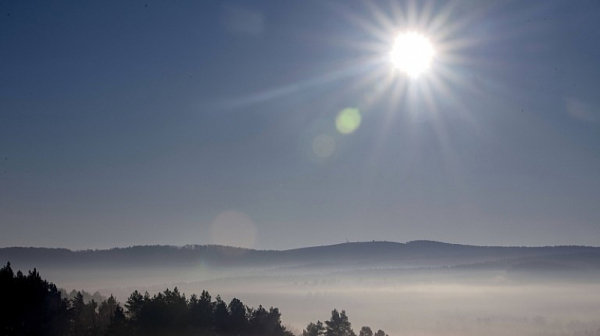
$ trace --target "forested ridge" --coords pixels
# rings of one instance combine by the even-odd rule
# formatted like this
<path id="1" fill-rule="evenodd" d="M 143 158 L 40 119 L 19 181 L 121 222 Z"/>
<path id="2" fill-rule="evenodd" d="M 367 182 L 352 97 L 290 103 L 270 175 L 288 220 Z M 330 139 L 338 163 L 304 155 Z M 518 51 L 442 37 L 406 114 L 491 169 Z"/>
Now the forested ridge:
<path id="1" fill-rule="evenodd" d="M 0 248 L 0 260 L 10 260 L 16 265 L 26 268 L 38 267 L 50 271 L 68 269 L 84 271 L 103 269 L 119 270 L 146 269 L 164 269 L 185 271 L 200 264 L 207 265 L 216 270 L 229 269 L 237 267 L 261 268 L 286 267 L 330 267 L 356 269 L 357 267 L 370 268 L 375 265 L 379 267 L 448 267 L 481 266 L 501 270 L 527 270 L 529 265 L 540 263 L 554 265 L 556 269 L 562 270 L 566 267 L 575 270 L 587 270 L 600 271 L 600 247 L 578 246 L 513 247 L 460 245 L 431 241 L 415 241 L 404 243 L 374 241 L 372 242 L 357 242 L 283 250 L 258 250 L 212 245 L 162 246 L 136 246 L 98 250 L 85 250 L 75 251 L 59 248 L 12 247 Z"/>
<path id="2" fill-rule="evenodd" d="M 199 295 L 192 294 L 189 298 L 176 288 L 153 295 L 134 291 L 122 306 L 112 295 L 100 303 L 93 300 L 86 302 L 81 291 L 71 299 L 66 298 L 55 285 L 42 278 L 36 269 L 25 274 L 13 271 L 10 262 L 0 270 L 0 303 L 2 314 L 0 314 L 0 334 L 7 336 L 35 336 L 39 335 L 58 336 L 123 336 L 127 335 L 160 336 L 176 335 L 239 336 L 294 336 L 292 332 L 282 324 L 279 308 L 249 307 L 234 297 L 228 304 L 217 295 L 214 300 L 206 290 Z M 330 319 L 324 322 L 309 323 L 301 336 L 356 336 L 345 312 L 333 309 Z M 359 336 L 374 336 L 370 327 L 362 327 Z M 388 336 L 384 332 L 379 330 L 375 336 Z"/>

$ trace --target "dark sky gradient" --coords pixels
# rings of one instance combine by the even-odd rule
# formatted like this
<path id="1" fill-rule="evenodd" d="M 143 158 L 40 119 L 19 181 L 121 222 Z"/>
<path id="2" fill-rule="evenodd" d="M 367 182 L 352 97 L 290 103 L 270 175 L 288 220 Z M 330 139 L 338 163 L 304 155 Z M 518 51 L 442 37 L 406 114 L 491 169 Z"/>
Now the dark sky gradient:
<path id="1" fill-rule="evenodd" d="M 82 249 L 147 244 L 194 244 L 217 243 L 277 249 L 363 240 L 395 240 L 429 239 L 460 243 L 506 245 L 600 244 L 600 2 L 583 0 L 407 2 L 309 1 L 111 1 L 0 1 L 0 246 L 44 246 Z M 406 29 L 418 29 L 430 35 L 438 52 L 429 73 L 411 80 L 395 72 L 385 58 L 395 34 Z M 340 134 L 335 127 L 337 113 L 347 107 L 359 108 L 363 120 L 352 134 Z"/>

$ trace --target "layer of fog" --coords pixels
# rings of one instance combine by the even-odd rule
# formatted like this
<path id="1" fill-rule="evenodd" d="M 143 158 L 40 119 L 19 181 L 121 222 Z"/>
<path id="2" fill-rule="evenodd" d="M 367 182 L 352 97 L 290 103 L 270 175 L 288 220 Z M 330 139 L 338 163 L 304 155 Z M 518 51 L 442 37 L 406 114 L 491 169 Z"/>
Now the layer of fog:
<path id="1" fill-rule="evenodd" d="M 114 294 L 120 302 L 125 302 L 130 293 L 135 289 L 153 294 L 175 286 L 188 295 L 207 289 L 214 298 L 218 293 L 228 303 L 234 296 L 249 306 L 274 306 L 281 309 L 283 322 L 298 335 L 309 322 L 328 320 L 333 308 L 345 309 L 356 332 L 364 325 L 384 330 L 391 335 L 557 335 L 600 336 L 600 282 L 554 279 L 550 276 L 530 277 L 516 277 L 501 271 L 406 270 L 399 271 L 377 270 L 363 270 L 355 272 L 329 272 L 305 270 L 291 274 L 280 272 L 230 272 L 221 274 L 203 268 L 196 278 L 205 277 L 200 281 L 187 281 L 189 275 L 165 272 L 162 277 L 144 278 L 144 274 L 121 276 L 112 273 L 112 285 L 118 284 L 119 278 L 128 285 L 101 287 L 102 274 L 88 274 L 88 279 L 71 280 L 66 288 L 78 288 L 90 291 L 99 290 L 102 295 Z"/>

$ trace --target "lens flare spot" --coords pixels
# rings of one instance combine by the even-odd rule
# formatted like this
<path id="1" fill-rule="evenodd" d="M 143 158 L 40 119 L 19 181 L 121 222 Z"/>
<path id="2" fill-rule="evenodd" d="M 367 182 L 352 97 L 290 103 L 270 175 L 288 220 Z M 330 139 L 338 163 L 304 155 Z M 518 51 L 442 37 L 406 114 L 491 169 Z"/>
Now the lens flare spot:
<path id="1" fill-rule="evenodd" d="M 346 108 L 341 111 L 338 114 L 335 121 L 337 130 L 343 134 L 349 134 L 354 132 L 360 126 L 362 118 L 360 112 L 357 108 Z"/>
<path id="2" fill-rule="evenodd" d="M 335 150 L 336 145 L 335 141 L 331 136 L 322 134 L 315 137 L 312 144 L 312 148 L 315 155 L 321 158 L 326 158 L 332 155 Z"/>
<path id="3" fill-rule="evenodd" d="M 213 244 L 249 248 L 254 247 L 256 236 L 256 228 L 251 218 L 247 215 L 241 212 L 231 210 L 219 214 L 213 221 L 211 228 L 211 236 Z"/>

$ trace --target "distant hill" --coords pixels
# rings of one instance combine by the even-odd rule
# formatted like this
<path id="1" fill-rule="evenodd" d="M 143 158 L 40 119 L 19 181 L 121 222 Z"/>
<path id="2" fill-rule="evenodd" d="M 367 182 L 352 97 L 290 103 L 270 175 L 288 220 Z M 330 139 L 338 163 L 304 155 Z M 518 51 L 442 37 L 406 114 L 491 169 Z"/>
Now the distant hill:
<path id="1" fill-rule="evenodd" d="M 560 269 L 579 270 L 600 270 L 600 248 L 583 246 L 513 247 L 459 245 L 432 241 L 412 241 L 407 243 L 385 242 L 359 242 L 285 250 L 258 250 L 212 245 L 164 246 L 138 246 L 100 250 L 87 250 L 73 251 L 68 249 L 19 247 L 0 248 L 0 262 L 11 262 L 21 268 L 28 269 L 35 267 L 39 269 L 155 269 L 183 269 L 200 265 L 216 269 L 244 268 L 261 269 L 332 269 L 401 268 L 409 269 L 450 267 L 460 269 L 485 268 L 512 271 Z"/>

